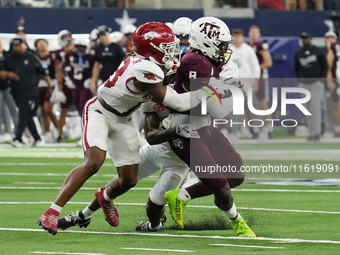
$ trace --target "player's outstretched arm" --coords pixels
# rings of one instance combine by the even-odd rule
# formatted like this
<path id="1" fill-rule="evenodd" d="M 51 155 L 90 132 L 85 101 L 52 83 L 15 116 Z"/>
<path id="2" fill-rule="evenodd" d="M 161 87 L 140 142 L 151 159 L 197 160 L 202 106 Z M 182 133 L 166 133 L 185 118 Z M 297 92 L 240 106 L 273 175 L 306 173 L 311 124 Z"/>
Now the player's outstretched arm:
<path id="1" fill-rule="evenodd" d="M 197 90 L 195 91 L 178 94 L 175 90 L 168 86 L 164 86 L 162 83 L 152 84 L 142 84 L 137 81 L 143 89 L 149 92 L 155 102 L 160 103 L 173 109 L 180 112 L 184 112 L 188 110 L 197 106 L 201 101 L 203 97 L 208 99 L 209 94 L 202 90 Z"/>
<path id="2" fill-rule="evenodd" d="M 144 119 L 143 126 L 145 133 L 145 137 L 148 143 L 152 145 L 163 143 L 169 140 L 176 135 L 179 135 L 183 137 L 190 138 L 199 138 L 195 125 L 187 124 L 173 127 L 166 129 L 160 129 L 159 126 L 160 120 L 156 112 L 144 112 Z"/>

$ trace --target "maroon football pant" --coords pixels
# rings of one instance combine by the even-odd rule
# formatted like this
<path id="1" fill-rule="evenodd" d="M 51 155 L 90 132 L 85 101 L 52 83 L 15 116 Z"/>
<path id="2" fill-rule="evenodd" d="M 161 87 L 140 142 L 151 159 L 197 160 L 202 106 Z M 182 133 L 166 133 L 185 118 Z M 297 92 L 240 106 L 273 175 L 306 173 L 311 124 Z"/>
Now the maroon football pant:
<path id="1" fill-rule="evenodd" d="M 243 163 L 242 159 L 240 156 L 231 145 L 227 138 L 216 128 L 212 127 L 208 127 L 198 130 L 200 137 L 199 139 L 189 139 L 178 136 L 174 137 L 171 141 L 169 141 L 172 148 L 176 155 L 183 160 L 203 183 L 212 191 L 218 191 L 225 186 L 230 178 L 237 178 L 244 177 L 244 174 L 240 170 Z"/>

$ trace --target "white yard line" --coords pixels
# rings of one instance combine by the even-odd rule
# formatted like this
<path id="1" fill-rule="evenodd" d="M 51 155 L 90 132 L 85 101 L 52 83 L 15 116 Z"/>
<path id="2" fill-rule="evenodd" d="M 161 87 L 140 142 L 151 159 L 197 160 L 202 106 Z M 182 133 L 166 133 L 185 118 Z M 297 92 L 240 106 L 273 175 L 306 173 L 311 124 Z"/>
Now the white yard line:
<path id="1" fill-rule="evenodd" d="M 80 253 L 64 252 L 49 252 L 37 251 L 28 252 L 31 254 L 60 254 L 75 255 L 106 255 L 106 253 Z"/>
<path id="2" fill-rule="evenodd" d="M 298 190 L 280 189 L 234 189 L 231 191 L 236 192 L 287 192 L 306 193 L 340 193 L 340 190 Z M 17 189 L 19 190 L 24 189 L 22 190 L 29 189 L 38 189 L 36 190 L 43 189 L 52 189 L 52 190 L 56 189 L 60 189 L 60 187 L 19 187 L 5 186 L 1 186 L 0 189 Z M 141 188 L 132 188 L 132 190 L 151 190 L 152 188 L 145 187 Z M 80 189 L 87 190 L 97 190 L 97 188 L 83 187 Z"/>
<path id="3" fill-rule="evenodd" d="M 286 212 L 301 213 L 309 213 L 330 214 L 340 214 L 340 212 L 332 211 L 321 211 L 305 210 L 285 209 L 261 208 L 241 207 L 237 207 L 237 208 L 242 210 L 269 211 Z M 52 202 L 1 202 L 0 200 L 0 205 L 23 205 L 48 204 L 52 204 Z M 115 205 L 132 206 L 144 206 L 147 204 L 143 203 L 114 203 Z M 216 206 L 193 205 L 192 205 L 188 205 L 185 207 L 197 208 L 201 208 L 216 209 Z M 68 202 L 68 204 L 72 204 L 87 205 L 90 203 L 88 202 Z"/>
<path id="4" fill-rule="evenodd" d="M 33 185 L 31 184 L 35 185 L 34 184 L 38 185 L 43 184 L 58 184 L 55 182 L 12 182 L 15 184 L 28 184 Z"/>
<path id="5" fill-rule="evenodd" d="M 32 162 L 19 162 L 21 163 L 15 162 L 2 162 L 1 164 L 0 162 L 0 166 L 77 166 L 80 164 L 76 163 L 50 163 Z M 114 164 L 106 163 L 105 163 L 101 166 L 114 166 Z"/>
<path id="6" fill-rule="evenodd" d="M 231 237 L 219 236 L 190 235 L 182 234 L 184 235 L 168 234 L 162 233 L 162 234 L 135 232 L 112 232 L 90 231 L 84 231 L 68 230 L 64 232 L 60 231 L 59 233 L 65 234 L 70 233 L 88 234 L 109 235 L 125 235 L 130 236 L 128 235 L 142 236 L 165 237 L 191 238 L 215 239 L 228 240 L 247 240 L 251 241 L 255 240 L 262 241 L 274 241 L 292 243 L 319 243 L 336 244 L 340 244 L 340 241 L 328 240 L 310 240 L 306 239 L 284 238 L 279 238 L 259 237 L 253 238 L 229 236 Z M 10 231 L 33 232 L 46 232 L 42 229 L 33 229 L 11 228 L 0 228 L 0 231 Z"/>
<path id="7" fill-rule="evenodd" d="M 40 190 L 58 190 L 61 188 L 59 187 L 0 187 L 0 190 L 7 190 L 5 189 L 12 190 L 35 190 L 33 189 Z M 83 187 L 82 186 L 81 190 L 96 190 L 99 188 Z M 133 188 L 130 190 L 150 190 L 153 188 Z"/>
<path id="8" fill-rule="evenodd" d="M 0 172 L 0 175 L 7 176 L 67 176 L 68 173 L 61 174 L 59 173 L 29 173 L 11 172 Z M 114 174 L 96 174 L 91 177 L 108 177 L 113 178 L 118 175 Z M 145 177 L 148 178 L 158 178 L 158 175 L 150 175 L 149 177 Z"/>
<path id="9" fill-rule="evenodd" d="M 127 250 L 131 250 L 148 251 L 157 251 L 170 252 L 174 252 L 191 253 L 196 251 L 190 250 L 183 250 L 167 249 L 162 249 L 146 248 L 139 248 L 123 247 L 119 248 L 122 249 Z"/>
<path id="10" fill-rule="evenodd" d="M 228 244 L 211 244 L 209 245 L 218 246 L 228 246 L 237 247 L 252 248 L 257 248 L 272 249 L 283 249 L 286 247 L 280 247 L 266 246 L 262 246 L 248 245 L 244 245 Z"/>

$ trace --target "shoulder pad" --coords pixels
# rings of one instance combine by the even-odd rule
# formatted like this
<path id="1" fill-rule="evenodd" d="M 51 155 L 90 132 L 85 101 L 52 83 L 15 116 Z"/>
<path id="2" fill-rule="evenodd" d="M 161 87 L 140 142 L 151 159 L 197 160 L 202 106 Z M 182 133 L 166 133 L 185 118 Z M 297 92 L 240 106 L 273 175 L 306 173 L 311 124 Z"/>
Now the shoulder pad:
<path id="1" fill-rule="evenodd" d="M 146 60 L 141 60 L 141 61 L 135 64 L 134 63 L 135 73 L 136 79 L 141 82 L 146 83 L 154 84 L 162 82 L 164 78 L 164 73 L 161 68 L 154 63 L 150 61 Z"/>

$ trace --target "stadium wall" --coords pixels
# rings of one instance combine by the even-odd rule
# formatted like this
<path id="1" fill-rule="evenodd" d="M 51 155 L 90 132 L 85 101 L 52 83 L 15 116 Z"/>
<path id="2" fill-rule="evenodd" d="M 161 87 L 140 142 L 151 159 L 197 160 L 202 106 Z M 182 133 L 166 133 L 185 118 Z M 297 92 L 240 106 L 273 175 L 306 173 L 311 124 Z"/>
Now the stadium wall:
<path id="1" fill-rule="evenodd" d="M 0 33 L 13 33 L 16 27 L 16 24 L 21 15 L 25 18 L 26 22 L 25 26 L 28 32 L 34 34 L 55 34 L 61 30 L 66 28 L 74 33 L 88 33 L 96 26 L 104 24 L 111 26 L 113 30 L 119 30 L 119 25 L 115 22 L 115 18 L 122 18 L 123 14 L 123 9 L 115 8 L 107 9 L 67 8 L 46 8 L 2 7 L 0 10 Z M 315 37 L 322 37 L 329 29 L 324 23 L 325 20 L 329 20 L 330 11 L 286 11 L 264 10 L 256 10 L 254 14 L 254 18 L 239 18 L 227 19 L 223 18 L 231 28 L 240 28 L 247 31 L 250 25 L 257 24 L 262 30 L 262 34 L 266 36 L 297 36 L 303 31 L 309 31 Z M 204 15 L 204 10 L 162 10 L 128 9 L 129 18 L 135 18 L 137 26 L 145 22 L 149 21 L 172 22 L 178 18 L 183 16 L 187 16 L 194 20 Z"/>

